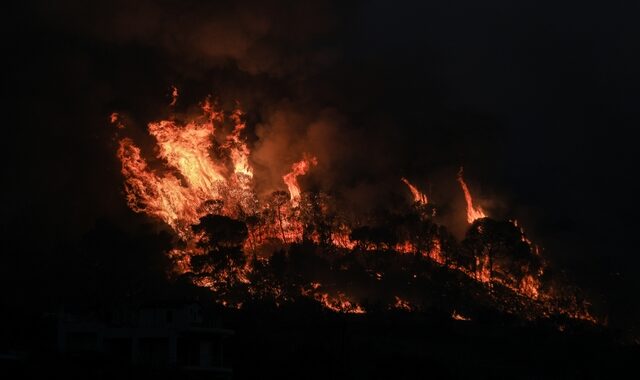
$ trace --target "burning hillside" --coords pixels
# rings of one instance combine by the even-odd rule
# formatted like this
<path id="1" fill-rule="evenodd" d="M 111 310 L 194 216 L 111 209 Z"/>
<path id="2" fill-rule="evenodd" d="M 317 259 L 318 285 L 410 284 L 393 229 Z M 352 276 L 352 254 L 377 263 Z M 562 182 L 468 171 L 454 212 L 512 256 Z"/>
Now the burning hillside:
<path id="1" fill-rule="evenodd" d="M 634 4 L 570 4 L 389 1 L 251 1 L 157 0 L 96 2 L 35 0 L 11 2 L 6 23 L 5 86 L 8 101 L 4 155 L 3 261 L 0 271 L 5 290 L 0 301 L 0 372 L 7 378 L 63 377 L 180 379 L 193 378 L 470 378 L 474 377 L 577 378 L 619 378 L 636 366 L 640 342 L 640 289 L 635 176 L 635 140 L 628 135 L 640 123 L 634 95 L 640 93 Z"/>
<path id="2" fill-rule="evenodd" d="M 305 298 L 316 301 L 329 310 L 347 313 L 364 313 L 377 307 L 412 311 L 429 308 L 434 296 L 424 297 L 424 286 L 448 292 L 443 285 L 462 288 L 457 293 L 492 304 L 498 309 L 533 319 L 556 314 L 596 322 L 576 293 L 568 290 L 569 285 L 547 275 L 547 262 L 516 221 L 492 220 L 481 207 L 475 205 L 461 168 L 457 177 L 467 208 L 468 231 L 462 240 L 458 240 L 435 220 L 438 210 L 429 197 L 407 179 L 402 177 L 413 201 L 401 212 L 392 212 L 383 217 L 364 215 L 354 221 L 338 208 L 330 195 L 321 191 L 305 191 L 299 180 L 313 171 L 319 160 L 310 151 L 290 166 L 290 172 L 281 173 L 282 185 L 265 196 L 257 194 L 250 148 L 243 135 L 246 127 L 242 110 L 223 111 L 208 98 L 200 104 L 200 115 L 193 117 L 174 117 L 148 124 L 148 133 L 155 141 L 155 157 L 160 164 L 152 167 L 139 146 L 130 137 L 120 137 L 117 155 L 121 162 L 127 203 L 132 210 L 162 221 L 176 234 L 174 247 L 168 254 L 174 264 L 171 276 L 187 276 L 195 285 L 211 289 L 219 303 L 234 308 L 254 300 L 265 300 L 279 305 Z M 452 319 L 469 319 L 461 313 L 468 301 L 454 300 L 450 303 Z M 127 128 L 115 112 L 110 119 L 124 135 Z M 173 87 L 170 107 L 175 106 L 179 90 Z"/>

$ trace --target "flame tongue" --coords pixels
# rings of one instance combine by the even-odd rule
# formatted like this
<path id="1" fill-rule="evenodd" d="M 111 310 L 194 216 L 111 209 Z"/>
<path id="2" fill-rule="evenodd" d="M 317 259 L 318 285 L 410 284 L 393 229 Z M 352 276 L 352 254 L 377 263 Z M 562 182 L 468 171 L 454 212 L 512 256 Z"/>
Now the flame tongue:
<path id="1" fill-rule="evenodd" d="M 225 182 L 224 172 L 225 168 L 213 162 L 209 154 L 212 144 L 211 140 L 215 130 L 212 122 L 202 123 L 191 122 L 181 127 L 171 121 L 161 121 L 156 123 L 149 123 L 149 133 L 156 138 L 159 149 L 158 157 L 165 159 L 170 166 L 176 169 L 186 180 L 190 188 L 203 193 L 203 199 L 217 198 L 220 184 Z"/>
<path id="2" fill-rule="evenodd" d="M 300 188 L 297 179 L 297 177 L 301 175 L 305 175 L 311 167 L 317 165 L 317 158 L 313 157 L 305 157 L 300 161 L 293 164 L 291 172 L 290 172 L 283 176 L 283 179 L 288 188 L 290 195 L 291 202 L 293 206 L 297 206 L 300 200 L 301 194 Z"/>
<path id="3" fill-rule="evenodd" d="M 249 163 L 249 156 L 250 152 L 245 142 L 240 137 L 241 132 L 245 129 L 246 125 L 242 120 L 242 113 L 238 108 L 231 116 L 235 124 L 233 132 L 227 136 L 227 143 L 225 144 L 225 148 L 229 149 L 229 153 L 233 164 L 235 175 L 243 175 L 253 179 L 253 171 Z"/>
<path id="4" fill-rule="evenodd" d="M 214 161 L 210 154 L 215 130 L 214 121 L 221 121 L 221 114 L 215 110 L 207 99 L 202 107 L 205 116 L 185 123 L 167 120 L 149 123 L 148 128 L 149 134 L 155 138 L 158 158 L 164 160 L 166 169 L 162 175 L 150 169 L 139 148 L 130 138 L 124 138 L 120 140 L 118 156 L 122 164 L 122 173 L 125 179 L 125 191 L 129 206 L 136 212 L 143 212 L 161 219 L 166 223 L 184 240 L 188 242 L 193 239 L 191 225 L 198 223 L 200 218 L 208 213 L 210 207 L 206 207 L 210 202 L 221 199 L 228 185 L 226 175 L 228 171 L 224 164 Z M 237 115 L 232 145 L 230 149 L 234 167 L 248 166 L 248 150 L 238 136 L 244 126 Z"/>
<path id="5" fill-rule="evenodd" d="M 403 182 L 407 185 L 412 194 L 414 198 L 414 202 L 425 205 L 428 203 L 428 199 L 426 195 L 421 192 L 405 178 L 403 176 L 401 179 L 402 183 Z"/>
<path id="6" fill-rule="evenodd" d="M 457 179 L 460 184 L 462 189 L 464 193 L 465 199 L 467 206 L 467 220 L 469 224 L 473 223 L 477 219 L 487 217 L 483 211 L 480 207 L 473 207 L 473 200 L 467 185 L 463 178 L 463 168 L 461 167 L 458 173 Z"/>
<path id="7" fill-rule="evenodd" d="M 143 212 L 161 219 L 174 229 L 183 239 L 190 233 L 189 225 L 197 222 L 198 216 L 190 205 L 198 202 L 198 195 L 188 188 L 182 186 L 177 178 L 171 174 L 160 177 L 148 170 L 146 161 L 141 157 L 140 150 L 129 138 L 121 139 L 118 155 L 122 163 L 122 172 L 125 178 L 125 188 L 128 205 L 136 212 Z"/>

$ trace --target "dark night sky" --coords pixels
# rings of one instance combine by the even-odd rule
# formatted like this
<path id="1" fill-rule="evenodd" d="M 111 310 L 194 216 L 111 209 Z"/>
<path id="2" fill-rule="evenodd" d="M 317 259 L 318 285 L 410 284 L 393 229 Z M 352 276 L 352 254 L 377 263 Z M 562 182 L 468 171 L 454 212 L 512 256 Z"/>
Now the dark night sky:
<path id="1" fill-rule="evenodd" d="M 168 86 L 175 84 L 182 90 L 182 105 L 194 104 L 210 92 L 227 101 L 240 100 L 248 113 L 251 137 L 257 153 L 275 149 L 287 164 L 308 144 L 321 152 L 320 185 L 348 193 L 364 192 L 373 201 L 391 189 L 403 191 L 398 179 L 403 174 L 423 185 L 430 183 L 435 199 L 455 188 L 455 170 L 463 163 L 478 196 L 498 201 L 486 205 L 496 215 L 517 217 L 558 266 L 570 272 L 579 284 L 604 298 L 619 314 L 638 307 L 629 299 L 640 290 L 638 278 L 637 218 L 635 164 L 638 92 L 640 88 L 640 28 L 637 5 L 626 5 L 513 1 L 361 2 L 346 7 L 342 2 L 277 2 L 273 4 L 224 2 L 175 1 L 111 2 L 99 6 L 79 1 L 41 2 L 5 11 L 3 75 L 5 105 L 3 161 L 5 165 L 3 235 L 13 244 L 38 231 L 24 250 L 43 251 L 59 240 L 76 239 L 99 218 L 107 217 L 125 224 L 134 218 L 124 204 L 113 130 L 106 118 L 114 109 L 125 113 L 133 120 L 132 129 L 142 135 L 145 122 L 166 115 Z M 284 135 L 291 135 L 291 152 L 264 143 L 261 138 Z"/>

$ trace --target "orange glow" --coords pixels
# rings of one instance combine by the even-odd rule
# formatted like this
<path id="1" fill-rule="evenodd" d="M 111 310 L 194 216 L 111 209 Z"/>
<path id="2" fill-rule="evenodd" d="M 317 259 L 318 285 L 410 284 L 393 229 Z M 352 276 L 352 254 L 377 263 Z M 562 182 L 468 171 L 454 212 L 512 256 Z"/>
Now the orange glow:
<path id="1" fill-rule="evenodd" d="M 394 250 L 400 253 L 412 253 L 416 252 L 416 248 L 415 247 L 412 243 L 408 241 L 405 241 L 401 243 L 397 243 L 394 247 Z"/>
<path id="2" fill-rule="evenodd" d="M 397 296 L 394 296 L 395 302 L 391 307 L 391 308 L 410 312 L 411 311 L 415 310 L 415 309 L 410 303 L 410 302 Z"/>
<path id="3" fill-rule="evenodd" d="M 245 129 L 246 125 L 242 120 L 242 112 L 238 108 L 231 116 L 233 121 L 235 122 L 235 126 L 233 132 L 227 136 L 227 143 L 225 144 L 225 148 L 229 149 L 230 156 L 233 164 L 235 175 L 242 175 L 251 178 L 253 177 L 253 171 L 249 163 L 249 156 L 250 152 L 245 142 L 240 136 L 241 132 Z"/>
<path id="4" fill-rule="evenodd" d="M 467 317 L 466 317 L 463 315 L 454 310 L 452 313 L 452 319 L 460 321 L 469 321 L 472 319 Z"/>
<path id="5" fill-rule="evenodd" d="M 244 126 L 240 110 L 231 114 L 230 118 L 236 126 L 220 150 L 224 156 L 214 158 L 213 153 L 216 128 L 214 123 L 222 123 L 225 115 L 213 106 L 208 98 L 201 106 L 202 115 L 184 121 L 176 120 L 162 120 L 148 124 L 148 132 L 156 141 L 155 151 L 157 158 L 153 168 L 144 157 L 141 149 L 129 138 L 120 138 L 117 155 L 121 162 L 121 171 L 123 175 L 126 200 L 131 209 L 162 220 L 186 243 L 185 248 L 171 250 L 168 254 L 174 264 L 173 271 L 177 273 L 193 272 L 190 257 L 204 253 L 198 244 L 203 237 L 194 233 L 191 226 L 198 223 L 203 216 L 213 213 L 234 217 L 238 211 L 255 212 L 251 207 L 257 207 L 249 201 L 253 198 L 252 181 L 252 170 L 248 161 L 249 151 L 241 136 Z M 202 276 L 194 278 L 194 284 L 213 289 L 221 282 L 247 282 L 246 268 L 235 268 L 233 272 L 218 273 L 217 278 Z M 110 119 L 122 129 L 118 114 L 113 113 Z M 173 96 L 178 96 L 175 87 Z"/>
<path id="6" fill-rule="evenodd" d="M 161 219 L 170 226 L 183 238 L 190 234 L 190 224 L 197 223 L 198 215 L 190 204 L 198 202 L 198 198 L 194 191 L 181 185 L 177 177 L 172 174 L 167 174 L 163 176 L 159 176 L 149 170 L 146 160 L 142 158 L 140 149 L 129 138 L 125 138 L 120 141 L 120 146 L 118 150 L 118 156 L 122 163 L 121 171 L 125 178 L 125 188 L 127 203 L 134 212 L 142 212 Z"/>
<path id="7" fill-rule="evenodd" d="M 120 129 L 124 128 L 124 126 L 120 120 L 120 116 L 117 112 L 113 112 L 110 116 L 110 121 L 113 125 L 114 123 L 118 129 Z"/>
<path id="8" fill-rule="evenodd" d="M 428 199 L 426 195 L 421 192 L 405 178 L 403 176 L 401 179 L 402 183 L 403 182 L 407 185 L 413 196 L 414 200 L 414 202 L 425 205 L 428 203 Z"/>
<path id="9" fill-rule="evenodd" d="M 172 100 L 169 105 L 171 106 L 175 106 L 179 95 L 177 87 L 173 86 L 171 86 L 172 90 L 171 94 L 172 98 Z"/>
<path id="10" fill-rule="evenodd" d="M 434 239 L 432 243 L 432 246 L 429 252 L 428 256 L 434 261 L 442 265 L 446 264 L 446 260 L 445 258 L 442 254 L 441 243 L 439 239 Z"/>
<path id="11" fill-rule="evenodd" d="M 326 308 L 335 312 L 338 312 L 354 314 L 362 314 L 367 313 L 361 306 L 347 298 L 345 294 L 339 291 L 336 296 L 333 297 L 326 293 L 318 293 L 314 294 L 314 298 L 322 304 Z"/>
<path id="12" fill-rule="evenodd" d="M 441 265 L 445 265 L 446 260 L 442 253 L 441 244 L 440 239 L 434 238 L 429 249 L 430 250 L 421 250 L 419 252 L 422 256 L 430 259 Z M 405 242 L 398 243 L 393 247 L 396 252 L 401 253 L 407 254 L 414 253 L 418 253 L 418 249 L 414 244 L 409 241 L 403 241 Z M 371 247 L 371 251 L 375 249 L 375 247 Z"/>
<path id="13" fill-rule="evenodd" d="M 475 258 L 476 264 L 476 268 L 475 275 L 477 280 L 484 283 L 488 283 L 492 280 L 490 268 L 489 263 L 489 257 L 485 255 Z"/>
<path id="14" fill-rule="evenodd" d="M 358 304 L 347 297 L 344 293 L 339 291 L 333 296 L 326 292 L 321 291 L 322 285 L 317 282 L 312 282 L 309 286 L 309 288 L 302 287 L 300 290 L 302 295 L 309 297 L 311 297 L 320 303 L 326 308 L 335 312 L 357 314 L 363 314 L 367 312 Z"/>
<path id="15" fill-rule="evenodd" d="M 530 274 L 526 274 L 523 278 L 520 285 L 520 292 L 530 298 L 535 299 L 539 298 L 539 289 L 540 285 L 539 280 Z"/>
<path id="16" fill-rule="evenodd" d="M 351 250 L 356 247 L 356 242 L 352 241 L 349 236 L 350 232 L 346 226 L 340 226 L 341 230 L 336 231 L 332 231 L 331 236 L 332 244 L 337 247 Z"/>
<path id="17" fill-rule="evenodd" d="M 319 163 L 315 157 L 305 155 L 301 161 L 292 164 L 291 171 L 282 177 L 289 193 L 277 190 L 267 199 L 258 199 L 254 189 L 254 170 L 251 164 L 251 152 L 243 135 L 246 130 L 243 112 L 238 108 L 230 112 L 220 111 L 208 97 L 202 102 L 200 115 L 182 120 L 174 115 L 168 119 L 148 123 L 148 133 L 155 141 L 155 146 L 147 151 L 128 137 L 120 137 L 117 155 L 121 163 L 126 201 L 132 210 L 161 220 L 174 231 L 182 244 L 166 253 L 173 264 L 173 274 L 193 273 L 193 284 L 217 291 L 229 284 L 247 284 L 250 292 L 268 292 L 276 297 L 276 303 L 284 301 L 286 291 L 274 285 L 265 285 L 266 289 L 252 288 L 250 279 L 255 261 L 247 260 L 247 265 L 220 270 L 213 275 L 211 265 L 197 273 L 192 264 L 193 257 L 205 254 L 201 244 L 205 235 L 194 233 L 192 227 L 208 214 L 222 215 L 245 222 L 249 234 L 242 247 L 249 258 L 275 246 L 280 249 L 287 245 L 303 241 L 303 237 L 318 245 L 330 244 L 342 250 L 358 249 L 358 254 L 378 251 L 382 245 L 387 250 L 429 259 L 452 270 L 456 270 L 481 283 L 492 285 L 499 284 L 524 297 L 543 303 L 552 300 L 553 293 L 540 285 L 544 269 L 521 268 L 519 277 L 509 273 L 495 261 L 489 266 L 489 257 L 482 252 L 464 267 L 448 251 L 451 247 L 438 230 L 429 236 L 430 241 L 414 232 L 399 234 L 403 238 L 397 243 L 377 244 L 367 240 L 351 241 L 351 226 L 342 219 L 333 219 L 327 233 L 314 231 L 308 222 L 308 201 L 302 199 L 302 191 L 298 179 Z M 328 291 L 318 283 L 312 283 L 308 289 L 300 288 L 301 295 L 314 299 L 330 310 L 343 313 L 365 313 L 365 309 L 353 299 L 353 295 L 332 288 Z M 475 207 L 461 168 L 457 176 L 467 204 L 467 219 L 469 223 L 486 216 L 481 207 Z M 564 308 L 549 306 L 550 313 L 560 311 L 573 318 L 596 321 L 577 300 L 575 305 Z M 401 178 L 411 192 L 415 203 L 428 205 L 428 197 L 405 178 Z M 395 302 L 387 307 L 404 310 L 417 310 L 406 300 L 395 295 Z M 539 250 L 525 235 L 515 219 L 512 224 L 521 230 L 521 239 L 538 256 Z M 114 111 L 108 118 L 119 130 L 125 128 L 121 116 Z M 388 274 L 370 269 L 369 274 L 373 280 L 384 282 Z M 222 299 L 216 301 L 232 307 L 239 307 L 243 304 Z M 171 107 L 177 101 L 178 91 L 173 87 Z M 452 318 L 459 320 L 470 320 L 454 311 Z M 413 273 L 413 279 L 422 274 Z M 226 135 L 219 132 L 231 130 Z"/>
<path id="18" fill-rule="evenodd" d="M 194 234 L 191 227 L 207 214 L 218 214 L 233 218 L 265 212 L 270 206 L 275 208 L 277 218 L 264 225 L 249 225 L 249 238 L 244 242 L 245 253 L 253 252 L 262 244 L 275 238 L 287 244 L 302 241 L 303 226 L 295 209 L 300 201 L 301 190 L 296 178 L 306 173 L 317 161 L 315 157 L 307 157 L 292 165 L 292 172 L 283 177 L 289 189 L 291 202 L 260 205 L 254 192 L 253 178 L 254 174 L 250 161 L 250 150 L 242 135 L 246 128 L 240 108 L 228 113 L 219 110 L 208 97 L 201 104 L 202 115 L 182 120 L 173 118 L 149 123 L 147 132 L 156 140 L 155 151 L 157 160 L 147 162 L 143 150 L 129 137 L 120 138 L 117 155 L 121 163 L 126 199 L 129 206 L 133 211 L 146 214 L 164 221 L 186 244 L 185 248 L 172 250 L 169 255 L 174 263 L 174 272 L 183 273 L 193 271 L 189 257 L 203 253 L 198 244 L 202 237 Z M 197 285 L 215 288 L 218 282 L 233 281 L 246 282 L 246 268 L 235 268 L 233 273 L 221 274 L 215 279 L 198 278 Z M 233 122 L 233 130 L 225 136 L 221 144 L 216 139 L 217 127 L 224 125 L 225 120 Z M 109 119 L 119 127 L 123 128 L 118 113 L 113 113 Z M 349 232 L 347 228 L 344 233 L 347 237 Z M 177 89 L 172 93 L 177 97 Z M 345 245 L 351 244 L 347 239 Z"/>
<path id="19" fill-rule="evenodd" d="M 297 179 L 298 176 L 305 175 L 311 167 L 317 165 L 317 159 L 314 157 L 305 157 L 300 161 L 293 164 L 291 172 L 290 172 L 283 176 L 283 179 L 288 188 L 290 195 L 291 202 L 294 207 L 298 205 L 300 200 L 301 194 L 300 188 Z"/>
<path id="20" fill-rule="evenodd" d="M 143 212 L 161 219 L 174 229 L 182 239 L 186 239 L 191 235 L 190 225 L 198 223 L 200 217 L 206 215 L 206 210 L 200 207 L 210 200 L 219 199 L 222 188 L 226 185 L 225 167 L 213 160 L 209 153 L 212 146 L 212 137 L 215 130 L 212 120 L 192 121 L 182 124 L 166 120 L 148 124 L 148 132 L 156 139 L 158 152 L 157 156 L 166 163 L 166 170 L 162 175 L 150 169 L 140 150 L 130 138 L 121 138 L 118 156 L 122 164 L 121 171 L 125 178 L 125 188 L 128 204 L 135 212 Z"/>
<path id="21" fill-rule="evenodd" d="M 477 219 L 487 217 L 483 211 L 480 207 L 473 207 L 473 200 L 470 192 L 466 183 L 463 178 L 463 168 L 461 167 L 458 173 L 457 179 L 460 184 L 462 189 L 464 193 L 465 199 L 467 206 L 467 220 L 469 224 L 473 223 Z"/>

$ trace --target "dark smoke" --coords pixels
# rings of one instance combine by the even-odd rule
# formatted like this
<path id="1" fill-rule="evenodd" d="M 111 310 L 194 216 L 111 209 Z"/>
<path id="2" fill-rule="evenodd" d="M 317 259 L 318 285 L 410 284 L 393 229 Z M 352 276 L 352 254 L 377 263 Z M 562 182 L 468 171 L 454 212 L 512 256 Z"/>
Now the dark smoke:
<path id="1" fill-rule="evenodd" d="M 322 40 L 336 29 L 337 17 L 333 5 L 319 1 L 303 2 L 281 1 L 266 3 L 259 1 L 238 2 L 230 1 L 141 1 L 137 2 L 119 1 L 95 4 L 85 4 L 75 1 L 65 1 L 42 5 L 39 10 L 43 16 L 56 27 L 74 34 L 78 33 L 115 45 L 136 45 L 153 48 L 173 58 L 173 65 L 186 71 L 197 69 L 205 70 L 232 62 L 239 70 L 254 75 L 263 73 L 273 76 L 293 75 L 297 77 L 311 75 L 320 68 L 330 65 L 335 59 L 334 49 Z"/>

